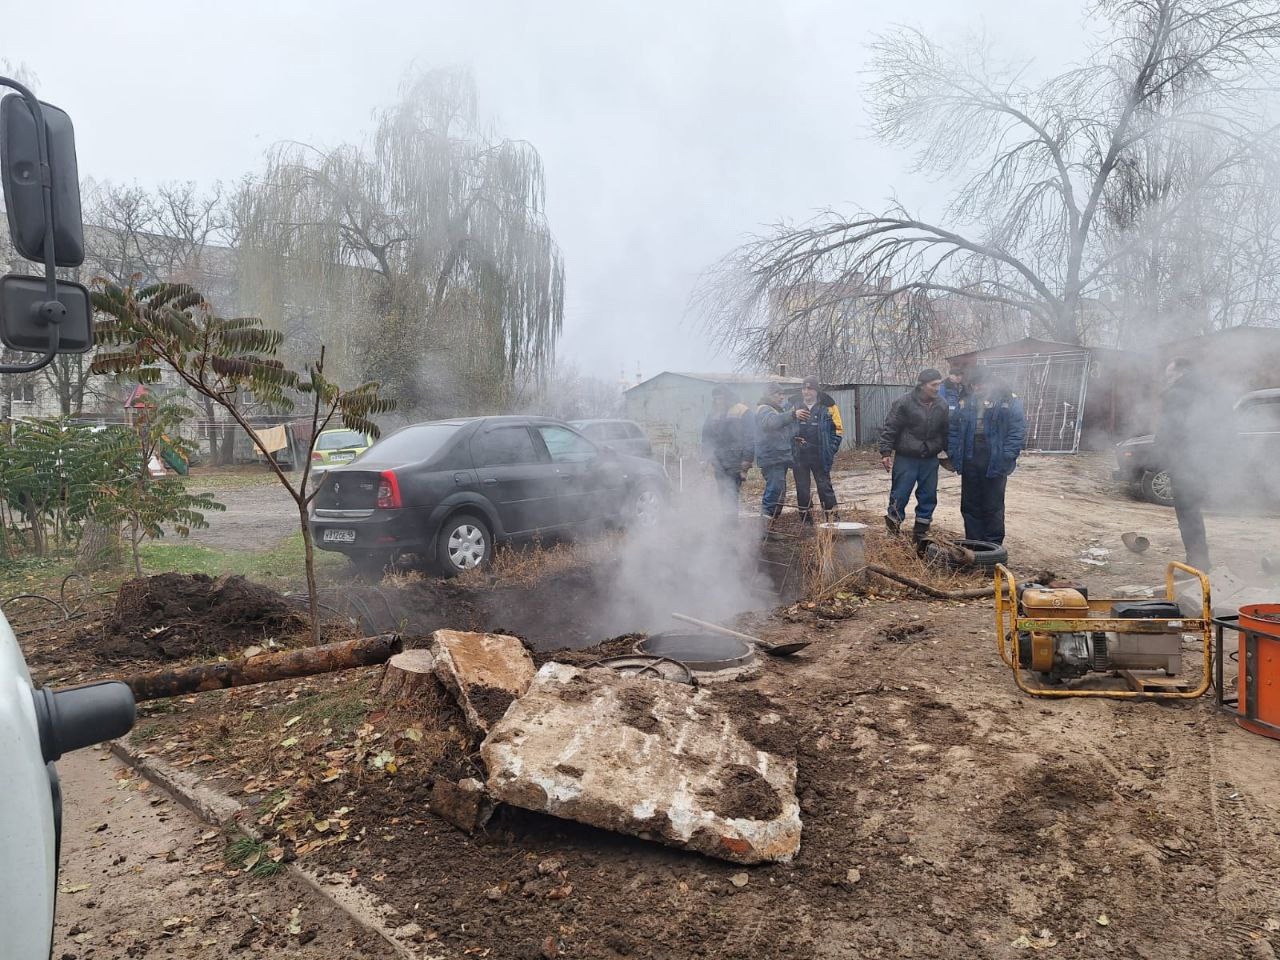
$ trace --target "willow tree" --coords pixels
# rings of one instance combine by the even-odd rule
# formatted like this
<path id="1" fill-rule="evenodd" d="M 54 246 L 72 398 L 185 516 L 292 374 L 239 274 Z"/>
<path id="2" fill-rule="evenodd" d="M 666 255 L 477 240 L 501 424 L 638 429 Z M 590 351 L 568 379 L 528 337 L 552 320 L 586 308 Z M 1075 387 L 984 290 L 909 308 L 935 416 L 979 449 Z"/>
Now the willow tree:
<path id="1" fill-rule="evenodd" d="M 1088 8 L 1108 26 L 1083 64 L 1039 83 L 1028 83 L 1022 68 L 1002 66 L 985 48 L 953 48 L 913 30 L 895 31 L 874 42 L 869 99 L 875 133 L 884 144 L 915 155 L 916 169 L 952 184 L 950 200 L 938 218 L 895 204 L 886 209 L 832 210 L 807 224 L 783 223 L 734 252 L 715 272 L 706 292 L 712 330 L 744 361 L 767 359 L 770 345 L 790 339 L 819 338 L 848 329 L 828 318 L 854 304 L 872 305 L 889 317 L 877 331 L 910 346 L 939 314 L 947 321 L 974 315 L 1013 315 L 1032 333 L 1075 344 L 1096 334 L 1092 326 L 1125 319 L 1098 316 L 1108 283 L 1154 232 L 1174 223 L 1190 224 L 1194 209 L 1216 205 L 1232 185 L 1258 179 L 1244 173 L 1275 148 L 1267 95 L 1275 87 L 1280 48 L 1280 9 L 1271 0 L 1099 0 Z M 1141 172 L 1137 157 L 1175 158 L 1167 190 L 1129 192 L 1127 219 L 1113 217 L 1122 176 Z M 794 309 L 771 309 L 770 296 L 795 302 Z"/>
<path id="2" fill-rule="evenodd" d="M 403 86 L 399 103 L 376 114 L 376 128 L 366 143 L 324 150 L 295 143 L 273 149 L 262 177 L 246 185 L 240 255 L 241 291 L 247 307 L 296 325 L 299 339 L 327 342 L 340 369 L 361 379 L 378 381 L 409 410 L 443 413 L 458 409 L 500 409 L 508 403 L 515 379 L 550 366 L 563 317 L 563 268 L 560 253 L 546 223 L 543 165 L 529 143 L 496 137 L 480 119 L 473 79 L 462 71 L 434 71 L 413 75 Z"/>

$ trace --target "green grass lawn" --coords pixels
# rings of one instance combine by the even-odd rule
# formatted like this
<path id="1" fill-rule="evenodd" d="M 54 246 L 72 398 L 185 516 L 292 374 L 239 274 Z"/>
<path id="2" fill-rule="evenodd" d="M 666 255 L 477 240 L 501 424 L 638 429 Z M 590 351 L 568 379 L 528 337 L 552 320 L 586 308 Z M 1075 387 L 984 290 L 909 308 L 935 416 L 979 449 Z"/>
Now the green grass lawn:
<path id="1" fill-rule="evenodd" d="M 204 573 L 213 576 L 228 574 L 242 574 L 254 580 L 301 581 L 304 576 L 304 551 L 301 533 L 296 533 L 271 549 L 263 551 L 247 551 L 215 548 L 168 538 L 143 544 L 139 551 L 145 573 L 170 571 L 182 573 Z M 346 560 L 339 555 L 316 549 L 316 573 L 337 572 L 346 568 Z"/>

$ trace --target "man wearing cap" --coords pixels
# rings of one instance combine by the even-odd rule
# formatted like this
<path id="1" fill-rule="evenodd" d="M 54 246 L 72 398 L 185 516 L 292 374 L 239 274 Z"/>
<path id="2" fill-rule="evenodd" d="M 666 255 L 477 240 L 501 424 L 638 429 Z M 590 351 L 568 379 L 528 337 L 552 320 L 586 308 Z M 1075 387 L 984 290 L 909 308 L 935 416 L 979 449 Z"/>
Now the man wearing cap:
<path id="1" fill-rule="evenodd" d="M 812 523 L 811 508 L 812 487 L 816 486 L 820 502 L 829 519 L 833 516 L 837 503 L 830 477 L 831 468 L 842 437 L 842 429 L 838 408 L 830 396 L 820 391 L 817 377 L 809 376 L 803 380 L 800 404 L 794 408 L 794 415 L 798 421 L 793 443 L 794 452 L 792 469 L 795 479 L 797 505 L 803 523 Z"/>
<path id="2" fill-rule="evenodd" d="M 957 366 L 951 366 L 947 377 L 940 390 L 940 395 L 947 405 L 950 415 L 954 416 L 960 402 L 967 393 L 964 370 Z"/>
<path id="3" fill-rule="evenodd" d="M 774 518 L 781 514 L 786 494 L 786 478 L 792 463 L 792 441 L 798 419 L 793 411 L 785 406 L 785 393 L 781 384 L 772 384 L 757 405 L 754 416 L 755 438 L 754 449 L 756 462 L 765 478 L 765 485 L 762 501 L 762 512 L 765 517 Z"/>
<path id="4" fill-rule="evenodd" d="M 884 468 L 892 472 L 891 489 L 885 523 L 891 532 L 896 534 L 905 518 L 906 507 L 914 490 L 916 501 L 913 539 L 918 543 L 926 536 L 937 501 L 939 454 L 947 449 L 949 419 L 947 405 L 938 395 L 944 378 L 938 369 L 928 368 L 919 372 L 917 385 L 912 392 L 894 400 L 881 433 L 879 447 Z"/>

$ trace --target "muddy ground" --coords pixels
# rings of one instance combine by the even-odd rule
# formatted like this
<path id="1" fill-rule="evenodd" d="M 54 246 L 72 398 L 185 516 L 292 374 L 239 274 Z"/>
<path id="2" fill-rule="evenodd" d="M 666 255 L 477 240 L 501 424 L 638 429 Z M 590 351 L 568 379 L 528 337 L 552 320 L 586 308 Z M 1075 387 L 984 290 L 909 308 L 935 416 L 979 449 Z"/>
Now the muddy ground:
<path id="1" fill-rule="evenodd" d="M 132 736 L 136 746 L 190 769 L 255 809 L 284 854 L 355 879 L 421 927 L 422 956 L 645 958 L 1004 958 L 1016 956 L 1186 958 L 1271 957 L 1280 946 L 1280 793 L 1280 744 L 1243 733 L 1207 699 L 1181 704 L 1033 700 L 1020 694 L 997 656 L 990 604 L 909 601 L 876 584 L 846 601 L 839 621 L 795 607 L 741 621 L 769 641 L 806 638 L 816 643 L 793 660 L 765 660 L 757 676 L 716 691 L 739 717 L 774 710 L 785 717 L 770 745 L 797 758 L 804 833 L 795 863 L 746 869 L 519 810 L 502 810 L 479 836 L 464 835 L 428 812 L 431 779 L 479 772 L 464 737 L 435 706 L 396 707 L 378 697 L 379 668 L 296 684 L 206 694 L 150 707 Z M 1009 542 L 1014 566 L 1024 575 L 1046 566 L 1096 586 L 1156 582 L 1177 541 L 1172 511 L 1116 497 L 1101 458 L 1027 458 L 1009 486 Z M 1280 534 L 1278 518 L 1213 516 L 1208 529 L 1217 555 L 1256 580 L 1258 552 Z M 877 510 L 888 480 L 868 470 L 839 479 L 846 498 Z M 552 577 L 537 610 L 570 601 L 589 611 L 591 597 L 558 590 Z M 958 492 L 947 479 L 938 521 L 958 528 Z M 1152 538 L 1144 556 L 1126 554 L 1118 536 L 1129 529 Z M 521 607 L 512 594 L 501 607 L 505 628 L 521 633 Z M 437 602 L 458 588 L 408 584 Z M 1102 567 L 1081 562 L 1090 545 L 1110 550 Z M 599 650 L 562 654 L 579 663 Z M 476 608 L 443 606 L 453 618 Z"/>
<path id="2" fill-rule="evenodd" d="M 53 957 L 60 959 L 146 957 L 198 958 L 237 957 L 380 960 L 394 956 L 384 941 L 356 925 L 311 890 L 289 876 L 253 877 L 223 861 L 227 839 L 106 751 L 94 749 L 70 754 L 58 764 L 62 787 L 69 800 L 63 825 L 62 867 Z"/>

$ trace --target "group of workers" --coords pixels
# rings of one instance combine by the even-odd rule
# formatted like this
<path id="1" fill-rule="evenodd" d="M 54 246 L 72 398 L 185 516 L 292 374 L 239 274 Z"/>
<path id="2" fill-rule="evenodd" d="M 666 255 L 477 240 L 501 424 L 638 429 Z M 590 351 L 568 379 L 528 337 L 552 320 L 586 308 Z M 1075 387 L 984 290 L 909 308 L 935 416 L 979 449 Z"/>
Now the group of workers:
<path id="1" fill-rule="evenodd" d="M 1022 401 L 981 366 L 969 374 L 954 368 L 946 379 L 933 367 L 920 371 L 916 388 L 893 402 L 878 440 L 883 467 L 891 473 L 891 488 L 885 522 L 892 533 L 900 533 L 912 495 L 916 499 L 911 537 L 920 544 L 927 536 L 937 502 L 938 470 L 945 467 L 961 475 L 961 508 L 966 538 L 1000 544 L 1004 541 L 1004 507 L 1006 480 L 1015 468 L 1026 432 Z M 758 465 L 766 481 L 761 506 L 764 517 L 775 518 L 783 511 L 789 474 L 794 477 L 797 508 L 802 522 L 814 522 L 814 488 L 825 519 L 836 519 L 837 499 L 831 481 L 831 469 L 844 437 L 839 407 L 814 376 L 804 378 L 799 396 L 788 398 L 784 385 L 773 383 L 753 409 L 737 401 L 730 388 L 720 385 L 713 389 L 713 409 L 703 428 L 704 459 L 710 464 L 727 510 L 737 513 L 741 484 L 752 463 Z"/>

